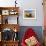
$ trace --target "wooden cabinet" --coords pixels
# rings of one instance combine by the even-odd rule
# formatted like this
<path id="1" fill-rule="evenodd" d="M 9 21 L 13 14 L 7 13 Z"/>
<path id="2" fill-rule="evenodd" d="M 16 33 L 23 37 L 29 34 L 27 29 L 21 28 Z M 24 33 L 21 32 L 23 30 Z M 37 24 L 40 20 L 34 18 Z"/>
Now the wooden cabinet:
<path id="1" fill-rule="evenodd" d="M 0 25 L 1 29 L 0 28 L 1 32 L 5 29 L 8 28 L 14 31 L 15 33 L 15 28 L 17 33 L 19 30 L 19 25 L 17 24 L 2 24 Z"/>
<path id="2" fill-rule="evenodd" d="M 1 40 L 0 45 L 1 46 L 18 46 L 19 41 L 7 41 L 3 42 L 5 41 L 2 42 Z"/>
<path id="3" fill-rule="evenodd" d="M 19 39 L 14 38 L 17 37 L 18 38 L 17 34 L 18 35 L 18 32 L 19 32 L 18 16 L 19 17 L 19 7 L 0 7 L 0 32 L 2 33 L 0 35 L 1 35 L 1 41 L 0 41 L 0 46 L 18 46 L 18 43 L 19 43 Z M 10 18 L 10 24 L 8 19 L 9 19 L 9 17 L 15 17 L 16 19 L 13 18 Z M 7 32 L 12 32 L 13 34 L 11 34 L 11 36 L 10 36 L 10 33 Z M 8 36 L 8 38 L 6 38 L 6 36 L 5 35 L 7 35 Z M 12 23 L 11 21 L 15 22 L 15 23 Z M 5 36 L 6 40 L 4 39 L 4 36 Z M 9 39 L 9 36 L 11 37 L 11 39 Z M 6 32 L 6 34 L 5 35 L 4 34 Z M 3 34 L 4 36 L 2 37 Z M 7 41 L 7 39 L 9 40 Z M 12 19 L 13 19 L 13 20 Z"/>
<path id="4" fill-rule="evenodd" d="M 9 24 L 9 22 L 8 22 L 10 20 L 10 21 L 16 20 L 14 22 L 18 23 L 18 16 L 19 16 L 19 7 L 0 7 L 0 20 L 2 21 L 0 22 L 1 24 L 6 24 L 6 23 Z M 9 18 L 10 16 L 13 18 L 14 17 L 14 19 L 11 20 L 11 18 Z M 16 19 L 15 19 L 16 18 Z M 14 23 L 13 24 L 14 24 Z"/>
<path id="5" fill-rule="evenodd" d="M 6 41 L 1 43 L 3 43 L 3 46 L 18 46 L 18 41 Z"/>

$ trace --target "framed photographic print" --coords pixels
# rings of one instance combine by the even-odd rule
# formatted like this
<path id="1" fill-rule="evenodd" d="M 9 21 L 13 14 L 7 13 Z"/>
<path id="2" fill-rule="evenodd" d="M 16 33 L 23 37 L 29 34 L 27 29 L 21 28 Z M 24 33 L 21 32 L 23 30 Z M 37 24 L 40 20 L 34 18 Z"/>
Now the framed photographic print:
<path id="1" fill-rule="evenodd" d="M 9 15 L 9 10 L 2 10 L 2 15 Z"/>
<path id="2" fill-rule="evenodd" d="M 23 12 L 23 18 L 26 19 L 36 19 L 36 9 L 25 9 Z"/>
<path id="3" fill-rule="evenodd" d="M 9 24 L 18 24 L 17 16 L 11 16 L 10 18 L 9 16 L 8 23 Z M 15 21 L 14 22 L 14 20 L 15 20 Z"/>

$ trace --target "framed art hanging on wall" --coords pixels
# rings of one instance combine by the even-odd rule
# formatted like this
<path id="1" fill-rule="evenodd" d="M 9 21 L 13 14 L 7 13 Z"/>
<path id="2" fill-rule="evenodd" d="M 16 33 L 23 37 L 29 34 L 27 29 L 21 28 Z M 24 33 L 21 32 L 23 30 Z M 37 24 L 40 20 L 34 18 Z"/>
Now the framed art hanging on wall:
<path id="1" fill-rule="evenodd" d="M 36 19 L 36 9 L 24 9 L 23 12 L 23 19 Z"/>

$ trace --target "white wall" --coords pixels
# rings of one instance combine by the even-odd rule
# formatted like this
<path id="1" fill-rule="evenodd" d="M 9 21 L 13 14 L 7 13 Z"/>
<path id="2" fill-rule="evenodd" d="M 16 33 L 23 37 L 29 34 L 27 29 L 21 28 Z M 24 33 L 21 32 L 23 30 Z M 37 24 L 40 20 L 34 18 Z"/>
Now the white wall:
<path id="1" fill-rule="evenodd" d="M 20 12 L 19 23 L 21 26 L 43 26 L 43 11 L 42 0 L 17 0 L 18 4 L 19 5 L 16 5 L 20 7 L 20 11 L 19 9 Z M 36 9 L 36 20 L 31 20 L 33 19 L 27 20 L 23 19 L 23 10 L 26 9 L 33 9 L 31 8 Z M 8 0 L 10 1 L 6 0 L 0 0 L 0 6 L 4 7 L 5 5 L 5 7 L 9 6 L 7 7 L 11 6 L 15 6 L 15 5 L 14 1 L 16 0 Z"/>
<path id="2" fill-rule="evenodd" d="M 24 4 L 23 2 L 24 5 L 21 7 L 24 9 L 33 9 L 31 8 L 36 9 L 36 18 L 37 16 L 36 20 L 30 20 L 32 19 L 28 20 L 24 20 L 22 16 L 22 9 L 21 12 L 20 18 L 21 22 L 20 20 L 21 25 L 22 25 L 26 26 L 24 25 L 29 26 L 43 26 L 43 11 L 42 0 L 24 0 Z"/>

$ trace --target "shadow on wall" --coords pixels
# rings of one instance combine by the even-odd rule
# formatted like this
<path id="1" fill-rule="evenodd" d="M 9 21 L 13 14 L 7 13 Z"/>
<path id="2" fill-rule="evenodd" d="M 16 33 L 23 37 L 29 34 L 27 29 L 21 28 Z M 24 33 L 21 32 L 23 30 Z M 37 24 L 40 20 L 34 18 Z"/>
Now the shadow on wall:
<path id="1" fill-rule="evenodd" d="M 24 35 L 24 34 L 28 28 L 31 28 L 35 31 L 40 42 L 43 43 L 43 33 L 42 26 L 21 26 L 20 29 L 19 35 L 20 43 L 22 39 Z"/>

